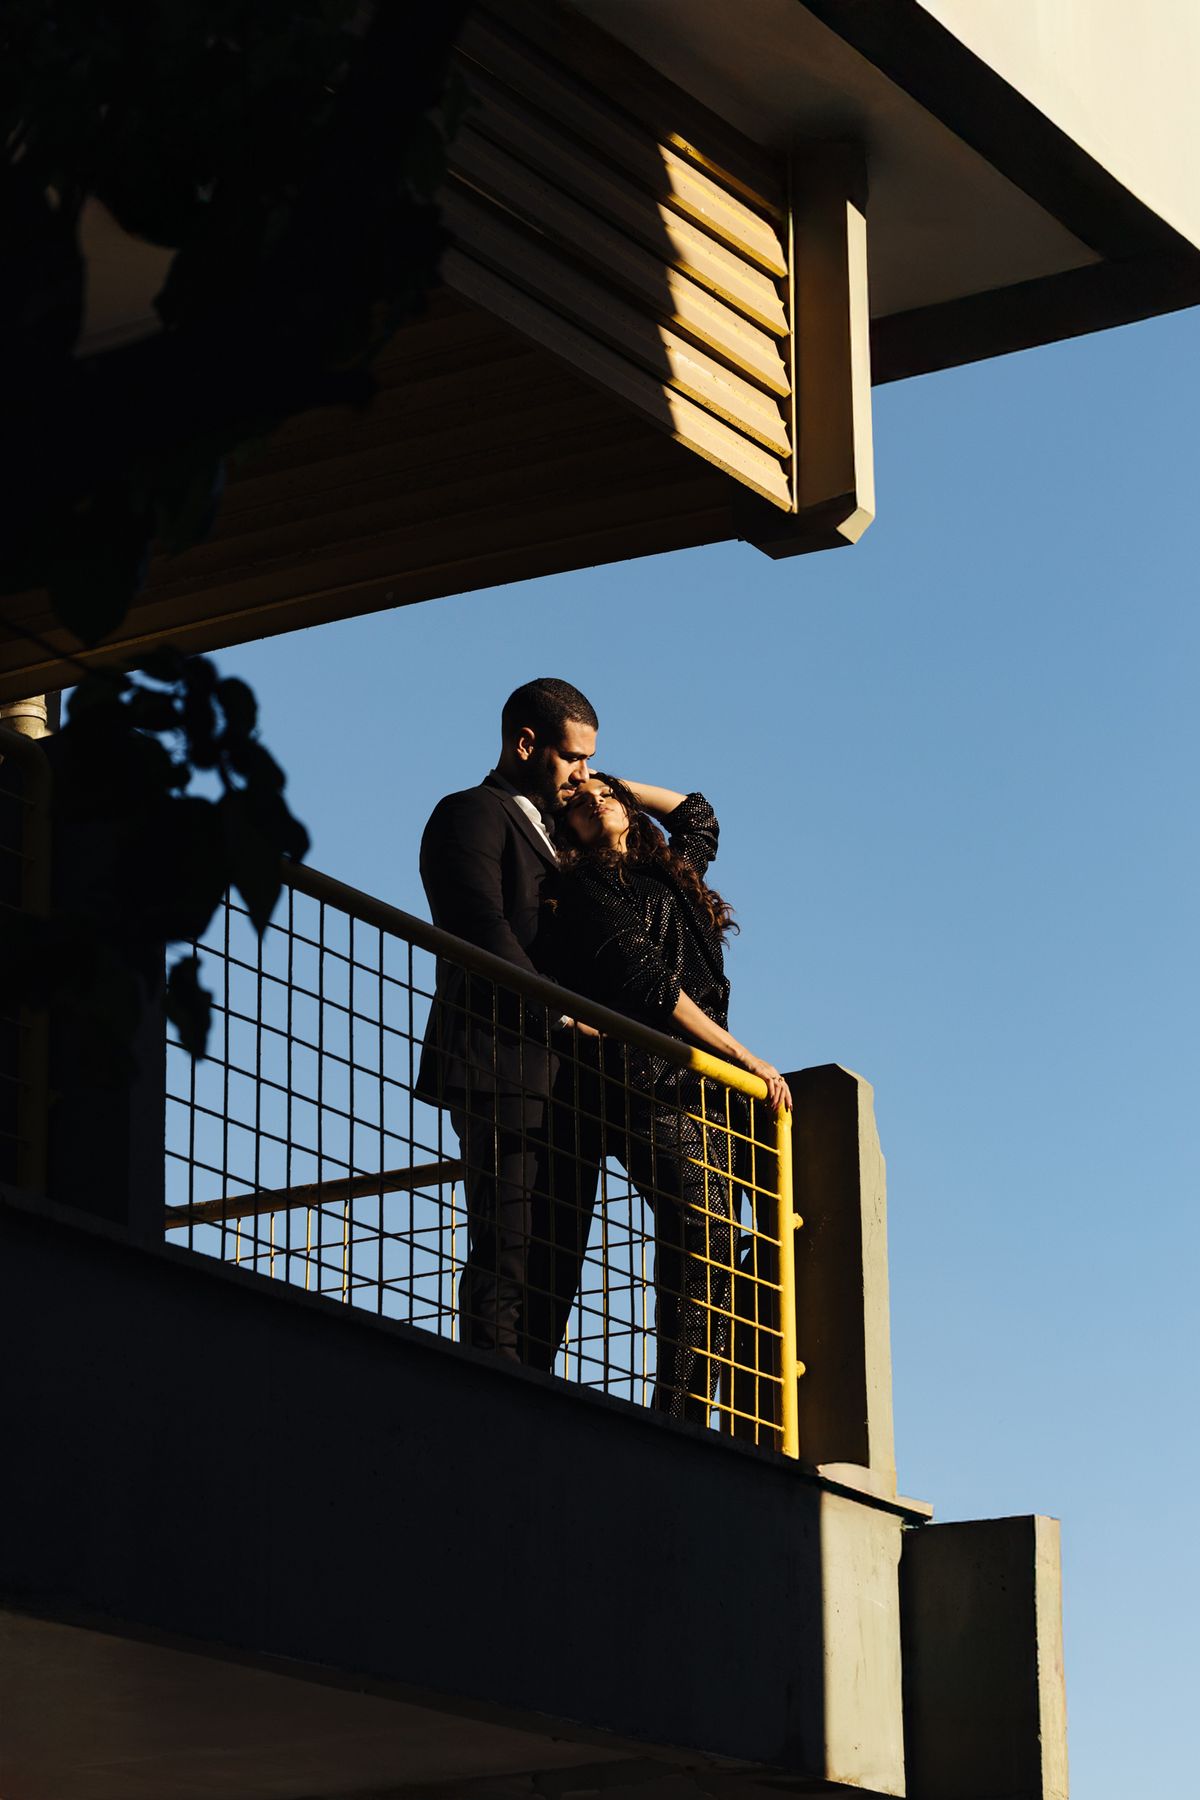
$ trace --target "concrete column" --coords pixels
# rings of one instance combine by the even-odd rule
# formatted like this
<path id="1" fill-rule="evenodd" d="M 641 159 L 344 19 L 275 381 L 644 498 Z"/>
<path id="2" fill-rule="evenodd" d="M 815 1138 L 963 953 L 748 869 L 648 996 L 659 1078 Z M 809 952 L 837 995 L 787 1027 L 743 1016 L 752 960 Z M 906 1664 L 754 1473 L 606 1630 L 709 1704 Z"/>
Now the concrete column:
<path id="1" fill-rule="evenodd" d="M 165 1202 L 166 1029 L 161 1007 L 162 951 L 147 947 L 140 955 L 123 958 L 120 972 L 139 981 L 143 993 L 142 1011 L 131 1041 L 132 1070 L 108 1072 L 103 1050 L 69 1006 L 53 1009 L 50 1016 L 49 1079 L 51 1097 L 46 1189 L 52 1199 L 109 1222 L 148 1244 L 162 1241 Z M 88 910 L 102 891 L 115 857 L 108 827 L 95 822 L 59 821 L 53 849 L 53 903 L 65 912 Z"/>
<path id="2" fill-rule="evenodd" d="M 50 878 L 50 795 L 46 761 L 41 751 L 30 749 L 30 742 L 49 736 L 46 697 L 0 705 L 0 850 L 0 914 L 6 911 L 42 916 L 48 908 Z M 18 1017 L 8 1011 L 0 1021 L 0 1179 L 32 1193 L 45 1189 L 47 1137 L 46 1102 L 48 1024 L 46 1013 L 30 1009 Z"/>
<path id="3" fill-rule="evenodd" d="M 1068 1781 L 1061 1611 L 1060 1531 L 1057 1521 L 1040 1516 L 931 1525 L 905 1534 L 900 1573 L 908 1800 L 1067 1800 Z"/>
<path id="4" fill-rule="evenodd" d="M 911 1786 L 906 1788 L 898 1566 L 904 1534 L 900 1517 L 867 1501 L 825 1491 L 820 1500 L 821 1599 L 825 1779 L 843 1789 L 873 1795 L 911 1795 Z"/>
<path id="5" fill-rule="evenodd" d="M 161 1242 L 164 1212 L 165 1072 L 165 1026 L 160 1001 L 162 954 L 148 948 L 142 956 L 129 958 L 124 971 L 140 981 L 146 999 L 131 1045 L 134 1068 L 130 1074 L 105 1067 L 105 1047 L 89 1041 L 87 1023 L 68 1004 L 52 1008 L 44 1019 L 48 1032 L 48 1125 L 44 1190 L 55 1200 L 113 1224 L 148 1243 Z M 66 913 L 89 912 L 113 875 L 116 853 L 112 833 L 103 822 L 57 819 L 53 831 L 50 897 L 54 907 Z M 52 775 L 59 743 L 56 733 L 60 696 L 52 693 L 43 709 L 48 724 L 46 758 Z"/>
<path id="6" fill-rule="evenodd" d="M 802 1457 L 832 1476 L 892 1497 L 896 1490 L 891 1373 L 885 1167 L 876 1132 L 871 1084 L 838 1065 L 823 1065 L 787 1076 L 795 1102 L 793 1141 L 795 1203 L 805 1222 L 795 1236 L 799 1357 L 807 1369 L 799 1384 L 800 1445 Z"/>
<path id="7" fill-rule="evenodd" d="M 148 952 L 129 972 L 140 978 L 148 998 L 131 1047 L 136 1068 L 130 1079 L 107 1069 L 102 1052 L 86 1041 L 86 1024 L 69 1005 L 31 1012 L 20 1031 L 10 1024 L 0 1028 L 0 1074 L 7 1076 L 0 1099 L 0 1180 L 40 1193 L 113 1223 L 148 1242 L 158 1243 L 164 1226 L 165 1028 L 160 1002 L 162 956 Z M 101 824 L 60 820 L 51 828 L 48 787 L 33 810 L 19 804 L 30 779 L 29 752 L 18 761 L 19 738 L 48 741 L 33 763 L 45 779 L 54 767 L 62 695 L 56 693 L 0 704 L 0 726 L 18 735 L 7 742 L 16 776 L 0 776 L 0 843 L 22 851 L 26 860 L 0 859 L 0 904 L 43 913 L 51 903 L 64 912 L 87 911 L 115 856 L 110 832 Z"/>

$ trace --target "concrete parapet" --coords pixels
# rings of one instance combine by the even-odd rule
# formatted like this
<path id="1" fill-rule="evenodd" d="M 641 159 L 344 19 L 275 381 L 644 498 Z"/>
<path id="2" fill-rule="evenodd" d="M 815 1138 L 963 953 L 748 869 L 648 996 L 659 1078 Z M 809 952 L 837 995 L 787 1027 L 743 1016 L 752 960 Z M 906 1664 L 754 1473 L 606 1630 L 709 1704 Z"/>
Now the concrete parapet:
<path id="1" fill-rule="evenodd" d="M 849 1465 L 870 1470 L 876 1490 L 894 1496 L 895 1480 L 887 1247 L 885 1166 L 875 1125 L 872 1086 L 850 1071 L 830 1063 L 787 1076 L 795 1102 L 793 1146 L 796 1205 L 805 1223 L 795 1236 L 799 1354 L 807 1368 L 798 1388 L 801 1455 L 818 1466 Z M 826 1471 L 840 1480 L 843 1473 L 835 1466 Z"/>
<path id="2" fill-rule="evenodd" d="M 789 1077 L 795 1098 L 796 1258 L 802 1358 L 800 1464 L 574 1387 L 258 1276 L 234 1270 L 52 1204 L 0 1199 L 0 1360 L 23 1371 L 0 1405 L 0 1426 L 14 1472 L 0 1554 L 0 1675 L 26 1697 L 0 1732 L 0 1756 L 57 1800 L 190 1800 L 201 1792 L 261 1800 L 384 1791 L 437 1800 L 560 1800 L 601 1789 L 636 1800 L 765 1800 L 781 1790 L 862 1800 L 1067 1800 L 1058 1525 L 1037 1517 L 927 1526 L 927 1508 L 894 1496 L 884 1176 L 868 1083 L 829 1065 Z M 314 1725 L 297 1757 L 297 1720 Z"/>
<path id="3" fill-rule="evenodd" d="M 117 1230 L 12 1202 L 0 1208 L 0 1357 L 24 1373 L 6 1391 L 0 1422 L 13 1471 L 0 1556 L 0 1665 L 40 1672 L 36 1694 L 0 1741 L 59 1800 L 190 1800 L 201 1791 L 265 1797 L 347 1791 L 289 1784 L 294 1758 L 270 1722 L 303 1709 L 276 1683 L 258 1729 L 229 1727 L 230 1709 L 251 1720 L 266 1675 L 376 1695 L 399 1710 L 381 1721 L 377 1772 L 356 1751 L 359 1790 L 401 1784 L 415 1766 L 441 1782 L 631 1757 L 695 1769 L 706 1793 L 714 1780 L 788 1782 L 810 1793 L 903 1794 L 898 1564 L 907 1512 L 893 1502 L 843 1491 L 796 1464 L 300 1292 L 178 1251 L 134 1246 Z M 199 1741 L 206 1766 L 229 1746 L 229 1785 L 200 1788 L 190 1745 Z M 189 1701 L 191 1657 L 218 1658 L 223 1701 L 205 1683 Z M 321 1714 L 336 1745 L 355 1720 L 326 1693 Z M 136 1656 L 114 1641 L 165 1642 L 179 1657 Z M 149 1700 L 113 1719 L 126 1675 Z M 256 1781 L 243 1780 L 240 1745 L 255 1757 Z M 144 1720 L 172 1719 L 156 1739 Z M 577 1771 L 573 1791 L 601 1783 Z M 87 1774 L 102 1759 L 108 1786 Z"/>
<path id="4" fill-rule="evenodd" d="M 906 1534 L 901 1564 L 906 1751 L 910 1800 L 1067 1800 L 1068 1788 L 1061 1607 L 1060 1531 L 1056 1520 L 1032 1516 L 928 1526 Z"/>

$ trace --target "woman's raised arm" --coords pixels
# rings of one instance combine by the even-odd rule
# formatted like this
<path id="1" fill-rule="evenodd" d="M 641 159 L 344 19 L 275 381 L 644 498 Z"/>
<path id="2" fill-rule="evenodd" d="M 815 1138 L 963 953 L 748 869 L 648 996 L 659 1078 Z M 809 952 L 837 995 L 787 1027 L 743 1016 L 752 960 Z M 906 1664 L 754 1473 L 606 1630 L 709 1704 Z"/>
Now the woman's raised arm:
<path id="1" fill-rule="evenodd" d="M 670 816 L 687 797 L 682 793 L 662 787 L 628 780 L 622 777 L 623 783 L 630 791 L 640 806 L 657 818 L 664 819 Z"/>

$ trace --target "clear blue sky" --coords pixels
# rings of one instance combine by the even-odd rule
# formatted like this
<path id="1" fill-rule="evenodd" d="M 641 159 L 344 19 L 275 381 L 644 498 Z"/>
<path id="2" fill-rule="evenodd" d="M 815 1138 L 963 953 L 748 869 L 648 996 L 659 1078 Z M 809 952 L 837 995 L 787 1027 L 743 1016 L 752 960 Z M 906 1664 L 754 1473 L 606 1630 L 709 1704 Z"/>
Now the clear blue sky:
<path id="1" fill-rule="evenodd" d="M 314 864 L 411 910 L 424 911 L 415 856 L 423 820 L 440 793 L 477 781 L 494 761 L 500 700 L 530 675 L 560 673 L 584 687 L 602 716 L 601 763 L 619 773 L 708 793 L 724 822 L 716 880 L 737 907 L 744 932 L 732 951 L 733 1030 L 786 1069 L 837 1059 L 872 1080 L 889 1174 L 897 1438 L 902 1490 L 934 1501 L 940 1519 L 1045 1511 L 1063 1518 L 1072 1788 L 1086 1800 L 1175 1791 L 1194 1758 L 1197 1615 L 1197 1345 L 1198 835 L 1196 826 L 1200 314 L 1188 314 L 876 391 L 879 518 L 857 549 L 776 564 L 738 544 L 672 555 L 404 609 L 223 653 L 219 664 L 252 680 L 264 706 L 264 737 L 290 771 L 292 804 L 312 829 Z"/>

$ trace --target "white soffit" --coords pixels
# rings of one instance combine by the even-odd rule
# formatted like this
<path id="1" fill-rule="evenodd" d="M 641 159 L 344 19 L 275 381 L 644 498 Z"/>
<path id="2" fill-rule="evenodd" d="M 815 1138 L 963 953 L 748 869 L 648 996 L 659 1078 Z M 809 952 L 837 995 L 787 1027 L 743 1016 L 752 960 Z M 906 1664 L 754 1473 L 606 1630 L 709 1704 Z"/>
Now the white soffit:
<path id="1" fill-rule="evenodd" d="M 1037 0 L 919 0 L 924 9 L 1029 100 L 1145 204 L 1197 246 L 1200 242 L 1200 0 Z"/>
<path id="2" fill-rule="evenodd" d="M 1096 263 L 1100 257 L 794 0 L 572 0 L 570 0 L 571 5 L 758 143 L 781 147 L 803 138 L 855 137 L 865 143 L 869 157 L 870 205 L 869 259 L 872 316 L 883 317 Z M 946 2 L 949 10 L 968 11 L 967 4 Z M 1000 10 L 1017 0 L 995 0 Z"/>

